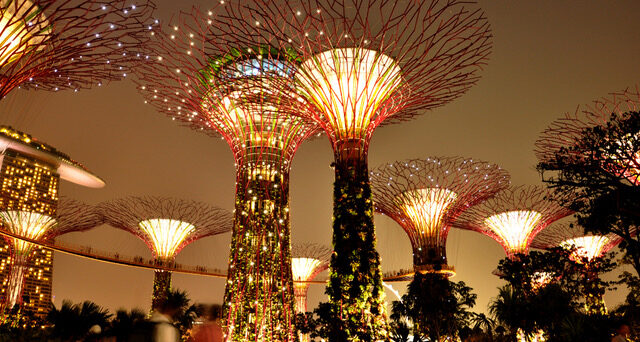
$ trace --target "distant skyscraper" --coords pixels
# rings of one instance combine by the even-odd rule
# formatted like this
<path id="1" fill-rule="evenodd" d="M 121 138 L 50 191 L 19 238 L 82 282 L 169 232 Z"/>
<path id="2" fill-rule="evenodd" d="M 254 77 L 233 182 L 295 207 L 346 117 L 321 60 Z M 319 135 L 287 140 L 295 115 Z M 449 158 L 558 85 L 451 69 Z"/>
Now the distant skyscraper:
<path id="1" fill-rule="evenodd" d="M 103 187 L 104 182 L 67 156 L 49 145 L 40 142 L 27 134 L 3 125 L 0 129 L 0 149 L 4 151 L 0 155 L 0 217 L 3 231 L 22 237 L 35 240 L 46 240 L 67 232 L 87 229 L 95 226 L 100 220 L 84 204 L 69 200 L 65 205 L 62 213 L 58 213 L 58 192 L 60 178 L 82 185 L 92 187 Z M 34 312 L 37 316 L 44 317 L 52 300 L 52 279 L 53 251 L 21 240 L 8 237 L 0 250 L 0 302 L 4 310 L 10 310 L 17 304 L 24 310 Z"/>

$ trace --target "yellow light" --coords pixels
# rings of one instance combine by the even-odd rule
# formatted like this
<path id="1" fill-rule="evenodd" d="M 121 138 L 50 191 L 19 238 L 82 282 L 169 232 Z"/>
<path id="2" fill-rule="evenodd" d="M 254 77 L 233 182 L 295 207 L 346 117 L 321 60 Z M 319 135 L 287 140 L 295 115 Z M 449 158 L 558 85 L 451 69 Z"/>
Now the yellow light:
<path id="1" fill-rule="evenodd" d="M 528 245 L 532 234 L 542 218 L 542 214 L 535 211 L 530 211 L 521 210 L 517 211 L 509 211 L 493 215 L 485 219 L 484 223 L 503 243 L 508 255 L 516 253 L 526 253 L 528 249 Z"/>
<path id="2" fill-rule="evenodd" d="M 3 5 L 3 10 L 0 14 L 0 65 L 4 65 L 19 59 L 26 53 L 35 46 L 37 49 L 41 49 L 45 46 L 38 46 L 45 38 L 43 31 L 49 29 L 49 24 L 41 11 L 31 1 L 25 0 L 14 1 L 7 5 Z M 25 18 L 30 18 L 27 22 Z"/>
<path id="3" fill-rule="evenodd" d="M 23 237 L 35 240 L 39 239 L 57 222 L 52 217 L 39 213 L 27 211 L 22 211 L 11 210 L 7 211 L 0 211 L 0 217 L 10 232 Z M 32 245 L 22 240 L 17 239 L 13 239 L 16 251 L 23 252 L 27 252 Z"/>
<path id="4" fill-rule="evenodd" d="M 310 281 L 313 277 L 316 272 L 317 268 L 323 264 L 320 260 L 312 258 L 292 258 L 292 269 L 293 277 L 294 281 Z"/>
<path id="5" fill-rule="evenodd" d="M 560 243 L 560 246 L 564 248 L 572 248 L 574 245 L 576 249 L 572 255 L 576 260 L 585 259 L 588 261 L 600 256 L 604 251 L 605 246 L 609 243 L 610 239 L 608 237 L 600 235 L 593 235 L 589 236 L 584 236 L 565 240 Z"/>
<path id="6" fill-rule="evenodd" d="M 396 197 L 397 202 L 416 229 L 422 236 L 436 236 L 442 227 L 443 223 L 443 219 L 448 210 L 455 201 L 457 197 L 456 193 L 447 189 L 437 188 L 427 188 L 404 192 Z"/>
<path id="7" fill-rule="evenodd" d="M 341 48 L 327 51 L 314 55 L 300 66 L 297 76 L 300 93 L 322 112 L 330 126 L 335 130 L 338 139 L 364 138 L 371 123 L 375 116 L 386 110 L 387 101 L 402 84 L 401 69 L 392 58 L 373 50 L 357 48 Z"/>
<path id="8" fill-rule="evenodd" d="M 152 242 L 155 255 L 156 258 L 167 259 L 172 259 L 175 255 L 176 251 L 188 236 L 195 231 L 196 227 L 189 223 L 177 220 L 169 219 L 150 219 L 139 222 L 139 226 Z"/>
<path id="9" fill-rule="evenodd" d="M 311 281 L 317 272 L 319 268 L 323 266 L 323 262 L 314 258 L 291 258 L 293 281 Z M 294 283 L 295 307 L 295 311 L 298 313 L 302 313 L 306 312 L 307 308 L 306 298 L 309 285 L 308 283 L 298 283 Z"/>

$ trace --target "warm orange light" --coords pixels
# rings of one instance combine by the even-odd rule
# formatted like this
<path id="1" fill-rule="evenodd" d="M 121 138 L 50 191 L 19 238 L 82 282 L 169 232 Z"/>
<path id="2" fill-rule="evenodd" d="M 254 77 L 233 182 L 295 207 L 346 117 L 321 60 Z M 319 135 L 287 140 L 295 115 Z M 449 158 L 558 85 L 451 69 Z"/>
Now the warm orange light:
<path id="1" fill-rule="evenodd" d="M 502 240 L 508 255 L 527 252 L 532 233 L 538 225 L 542 217 L 541 213 L 534 211 L 519 210 L 517 211 L 509 211 L 493 215 L 484 220 L 484 224 L 501 240 Z"/>
<path id="2" fill-rule="evenodd" d="M 457 197 L 456 193 L 447 189 L 437 188 L 427 188 L 404 192 L 396 197 L 397 202 L 419 233 L 424 236 L 436 236 L 443 225 L 443 219 L 448 210 L 455 201 Z"/>
<path id="3" fill-rule="evenodd" d="M 402 84 L 402 76 L 401 69 L 392 58 L 373 50 L 358 48 L 341 48 L 327 51 L 314 55 L 300 66 L 297 76 L 300 93 L 318 109 L 325 117 L 327 122 L 334 130 L 337 139 L 343 139 L 364 138 L 372 121 L 380 112 L 385 110 L 385 106 L 394 93 Z"/>
<path id="4" fill-rule="evenodd" d="M 2 11 L 0 14 L 0 65 L 4 65 L 19 59 L 27 52 L 35 46 L 38 50 L 43 47 L 37 47 L 45 38 L 43 31 L 49 28 L 43 13 L 31 1 L 25 0 L 10 1 L 8 5 L 2 5 Z M 38 27 L 31 27 L 36 24 Z"/>
<path id="5" fill-rule="evenodd" d="M 2 220 L 5 227 L 11 232 L 15 234 L 29 239 L 38 240 L 56 223 L 55 219 L 47 215 L 34 212 L 26 211 L 9 210 L 7 211 L 0 211 L 0 217 Z M 25 241 L 17 239 L 13 239 L 14 247 L 16 252 L 23 253 L 27 252 L 31 249 L 31 244 Z"/>
<path id="6" fill-rule="evenodd" d="M 560 243 L 560 246 L 564 248 L 570 248 L 575 247 L 576 249 L 572 256 L 577 260 L 586 259 L 586 261 L 590 261 L 593 259 L 602 255 L 606 246 L 610 241 L 609 237 L 598 235 L 592 235 L 588 236 L 584 236 L 565 240 Z"/>
<path id="7" fill-rule="evenodd" d="M 150 219 L 139 222 L 139 226 L 143 232 L 147 235 L 153 246 L 155 257 L 162 259 L 171 259 L 175 257 L 176 251 L 188 236 L 195 231 L 195 226 L 189 223 L 177 220 L 169 219 Z"/>

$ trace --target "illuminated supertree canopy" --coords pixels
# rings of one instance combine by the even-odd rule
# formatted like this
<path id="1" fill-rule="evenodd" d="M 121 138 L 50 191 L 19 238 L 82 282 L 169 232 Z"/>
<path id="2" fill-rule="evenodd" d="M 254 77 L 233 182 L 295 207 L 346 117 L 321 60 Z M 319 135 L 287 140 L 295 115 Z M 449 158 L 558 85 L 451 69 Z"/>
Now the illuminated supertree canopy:
<path id="1" fill-rule="evenodd" d="M 146 0 L 127 1 L 121 0 L 108 1 L 58 0 L 17 0 L 3 2 L 0 6 L 0 98 L 4 97 L 13 89 L 17 87 L 32 89 L 58 90 L 69 89 L 77 90 L 100 85 L 104 82 L 123 78 L 129 72 L 134 61 L 142 61 L 144 57 L 140 53 L 140 46 L 146 42 L 153 32 L 152 27 L 156 22 L 152 18 L 154 5 Z"/>
<path id="2" fill-rule="evenodd" d="M 556 158 L 566 163 L 566 159 L 577 160 L 595 158 L 601 163 L 602 169 L 616 177 L 625 179 L 635 186 L 640 185 L 640 135 L 636 132 L 613 132 L 614 140 L 602 147 L 606 151 L 585 151 L 579 146 L 584 136 L 587 131 L 600 128 L 605 129 L 612 118 L 612 114 L 616 115 L 618 120 L 623 121 L 632 116 L 640 109 L 640 89 L 636 86 L 599 99 L 590 104 L 580 106 L 572 113 L 568 113 L 551 123 L 541 134 L 536 143 L 536 155 L 541 163 L 552 164 L 557 163 Z"/>
<path id="3" fill-rule="evenodd" d="M 380 0 L 297 0 L 293 1 L 259 1 L 251 10 L 251 35 L 243 31 L 234 33 L 233 39 L 299 51 L 302 62 L 292 83 L 280 83 L 280 93 L 297 92 L 301 101 L 295 115 L 308 118 L 321 125 L 332 144 L 335 159 L 333 256 L 327 292 L 336 321 L 331 327 L 330 340 L 385 338 L 386 330 L 379 256 L 376 250 L 370 185 L 368 179 L 367 152 L 373 131 L 380 125 L 409 119 L 419 111 L 436 108 L 460 96 L 479 79 L 478 72 L 486 61 L 491 47 L 489 25 L 482 11 L 469 1 L 409 1 L 399 2 Z"/>
<path id="4" fill-rule="evenodd" d="M 202 238 L 227 232 L 231 230 L 232 224 L 232 215 L 229 211 L 203 203 L 194 201 L 151 196 L 137 197 L 132 196 L 101 203 L 97 208 L 107 224 L 126 231 L 140 238 L 151 250 L 154 258 L 158 264 L 169 264 L 175 261 L 175 256 L 187 245 Z M 171 273 L 163 270 L 156 270 L 154 276 L 154 285 L 152 303 L 152 308 L 156 308 L 159 302 L 163 300 L 171 286 Z"/>
<path id="5" fill-rule="evenodd" d="M 295 282 L 294 288 L 295 298 L 295 309 L 296 313 L 303 313 L 307 312 L 307 294 L 309 286 L 308 282 L 313 280 L 317 275 L 328 268 L 332 251 L 328 248 L 319 244 L 309 243 L 303 243 L 301 244 L 293 244 L 291 252 L 292 258 L 292 268 L 293 278 Z M 300 342 L 306 342 L 310 340 L 309 334 L 300 334 L 299 337 Z"/>
<path id="6" fill-rule="evenodd" d="M 579 261 L 583 260 L 589 262 L 594 259 L 602 256 L 619 244 L 623 239 L 613 233 L 605 234 L 596 234 L 586 233 L 583 228 L 577 225 L 565 224 L 555 224 L 540 232 L 532 242 L 531 247 L 541 249 L 548 249 L 556 247 L 571 248 L 575 248 L 574 254 L 574 258 Z"/>
<path id="7" fill-rule="evenodd" d="M 275 83 L 291 83 L 300 61 L 296 51 L 290 48 L 278 49 L 259 44 L 240 44 L 232 39 L 235 34 L 252 26 L 245 23 L 237 4 L 220 4 L 206 13 L 195 9 L 190 14 L 183 14 L 149 47 L 153 62 L 138 69 L 138 88 L 147 102 L 163 113 L 198 131 L 223 138 L 232 150 L 235 159 L 236 179 L 235 217 L 224 306 L 227 333 L 233 341 L 261 340 L 290 341 L 294 340 L 294 295 L 290 249 L 289 206 L 289 175 L 292 158 L 301 143 L 319 131 L 319 125 L 305 119 L 290 115 L 293 105 L 298 103 L 295 93 L 278 92 Z"/>
<path id="8" fill-rule="evenodd" d="M 307 293 L 309 284 L 304 282 L 311 281 L 321 272 L 327 269 L 329 265 L 330 256 L 332 251 L 328 248 L 318 244 L 306 243 L 300 244 L 293 244 L 291 253 L 292 257 L 292 261 L 293 279 L 297 282 L 295 286 L 296 306 L 296 312 L 303 313 L 307 311 Z"/>
<path id="9" fill-rule="evenodd" d="M 11 210 L 0 210 L 0 219 L 2 223 L 2 228 L 17 236 L 39 241 L 50 240 L 65 233 L 89 230 L 103 223 L 102 217 L 98 215 L 93 206 L 71 199 L 63 197 L 59 200 L 55 217 L 33 211 Z M 12 248 L 12 264 L 8 279 L 7 292 L 3 301 L 3 307 L 10 308 L 20 303 L 24 277 L 28 264 L 29 257 L 33 249 L 33 245 L 23 240 L 8 238 Z"/>
<path id="10" fill-rule="evenodd" d="M 470 207 L 494 195 L 509 186 L 510 175 L 499 166 L 481 161 L 456 157 L 433 157 L 431 158 L 408 160 L 385 164 L 371 171 L 370 174 L 376 211 L 392 218 L 405 230 L 412 244 L 414 268 L 416 272 L 431 273 L 455 274 L 453 268 L 446 263 L 446 241 L 451 225 L 459 215 Z"/>
<path id="11" fill-rule="evenodd" d="M 519 253 L 526 254 L 533 240 L 538 233 L 554 222 L 573 213 L 570 209 L 561 206 L 562 200 L 552 193 L 554 192 L 544 187 L 532 186 L 515 186 L 500 192 L 494 197 L 466 211 L 459 217 L 454 226 L 479 232 L 492 238 L 502 245 L 508 257 L 512 257 Z"/>
<path id="12" fill-rule="evenodd" d="M 607 309 L 603 297 L 605 290 L 599 283 L 599 277 L 597 268 L 598 258 L 602 257 L 621 242 L 624 240 L 617 235 L 612 233 L 606 234 L 596 234 L 586 233 L 582 227 L 574 224 L 555 224 L 545 229 L 536 237 L 531 245 L 533 248 L 548 249 L 560 247 L 572 250 L 571 257 L 574 261 L 585 264 L 585 270 L 582 278 L 584 283 L 585 293 L 585 309 L 588 313 L 601 314 L 607 314 Z"/>

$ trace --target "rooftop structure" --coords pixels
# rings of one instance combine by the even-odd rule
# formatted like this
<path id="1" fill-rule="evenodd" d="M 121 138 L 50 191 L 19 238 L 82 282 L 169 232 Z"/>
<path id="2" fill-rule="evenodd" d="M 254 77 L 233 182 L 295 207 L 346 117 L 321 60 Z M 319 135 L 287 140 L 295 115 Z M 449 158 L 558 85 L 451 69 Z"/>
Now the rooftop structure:
<path id="1" fill-rule="evenodd" d="M 187 245 L 201 238 L 231 231 L 232 217 L 231 213 L 226 210 L 211 206 L 201 202 L 152 196 L 138 197 L 132 196 L 101 203 L 97 208 L 107 224 L 130 233 L 141 239 L 151 251 L 155 260 L 159 264 L 173 263 L 177 254 Z M 152 301 L 152 308 L 156 308 L 159 302 L 163 300 L 171 286 L 171 273 L 157 269 L 154 274 L 154 285 Z"/>
<path id="2" fill-rule="evenodd" d="M 450 276 L 455 274 L 454 268 L 447 263 L 446 254 L 446 240 L 452 224 L 460 214 L 469 208 L 493 196 L 498 192 L 508 187 L 510 177 L 508 173 L 496 165 L 481 161 L 456 157 L 429 157 L 431 158 L 408 160 L 385 164 L 371 171 L 370 176 L 372 185 L 375 210 L 392 218 L 405 230 L 412 244 L 414 271 L 424 273 L 439 273 Z"/>
<path id="3" fill-rule="evenodd" d="M 460 228 L 473 230 L 493 238 L 503 247 L 507 256 L 511 258 L 520 253 L 526 254 L 533 240 L 538 233 L 554 222 L 573 213 L 570 209 L 563 207 L 560 200 L 553 195 L 553 191 L 540 186 L 515 186 L 499 193 L 493 198 L 471 208 L 460 216 L 454 225 Z"/>
<path id="4" fill-rule="evenodd" d="M 367 160 L 369 142 L 376 127 L 409 119 L 418 113 L 441 106 L 460 96 L 479 79 L 478 72 L 486 62 L 491 46 L 489 25 L 483 12 L 469 1 L 415 1 L 397 2 L 381 0 L 296 0 L 292 1 L 260 1 L 251 8 L 251 34 L 244 31 L 234 32 L 233 39 L 248 44 L 267 44 L 278 49 L 295 49 L 303 61 L 296 73 L 294 82 L 280 84 L 279 91 L 283 93 L 297 92 L 301 98 L 295 115 L 307 118 L 322 126 L 333 147 L 335 162 L 334 232 L 333 245 L 336 255 L 332 260 L 328 293 L 335 319 L 331 334 L 345 340 L 351 338 L 386 338 L 387 333 L 379 255 L 376 250 Z M 361 265 L 356 268 L 342 265 Z"/>
<path id="5" fill-rule="evenodd" d="M 42 89 L 54 91 L 66 89 L 77 90 L 94 86 L 101 86 L 103 82 L 124 78 L 130 69 L 132 61 L 142 60 L 139 47 L 147 41 L 151 34 L 150 26 L 155 25 L 152 16 L 154 5 L 145 0 L 132 1 L 116 0 L 107 2 L 91 0 L 87 1 L 73 0 L 18 0 L 4 2 L 0 7 L 0 70 L 0 99 L 5 97 L 10 91 L 18 87 L 30 89 Z"/>

